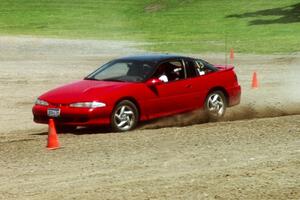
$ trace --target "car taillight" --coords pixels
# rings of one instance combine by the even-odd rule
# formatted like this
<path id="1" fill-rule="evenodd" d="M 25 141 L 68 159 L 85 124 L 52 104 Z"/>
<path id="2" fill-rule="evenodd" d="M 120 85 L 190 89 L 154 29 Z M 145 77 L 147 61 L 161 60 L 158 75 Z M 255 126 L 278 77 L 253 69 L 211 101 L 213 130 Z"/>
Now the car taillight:
<path id="1" fill-rule="evenodd" d="M 234 78 L 237 83 L 238 81 L 238 79 L 236 73 L 234 71 Z"/>

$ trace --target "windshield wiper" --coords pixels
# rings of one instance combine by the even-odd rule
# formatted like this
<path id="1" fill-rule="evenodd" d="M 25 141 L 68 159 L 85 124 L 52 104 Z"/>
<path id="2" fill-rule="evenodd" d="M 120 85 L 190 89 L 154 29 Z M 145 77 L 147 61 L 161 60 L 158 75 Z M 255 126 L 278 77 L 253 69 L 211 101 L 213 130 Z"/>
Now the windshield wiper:
<path id="1" fill-rule="evenodd" d="M 92 77 L 85 77 L 84 80 L 99 80 Z"/>
<path id="2" fill-rule="evenodd" d="M 110 78 L 106 79 L 101 80 L 103 81 L 108 81 L 121 82 L 126 82 L 126 81 L 118 79 Z"/>

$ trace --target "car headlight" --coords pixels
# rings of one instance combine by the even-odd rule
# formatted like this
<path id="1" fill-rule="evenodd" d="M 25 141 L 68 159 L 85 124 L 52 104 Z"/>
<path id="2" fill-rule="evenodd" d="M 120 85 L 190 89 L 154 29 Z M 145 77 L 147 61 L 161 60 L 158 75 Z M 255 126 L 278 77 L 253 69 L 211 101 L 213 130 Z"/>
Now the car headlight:
<path id="1" fill-rule="evenodd" d="M 105 103 L 93 101 L 94 102 L 83 102 L 73 103 L 69 105 L 70 107 L 85 108 L 94 108 L 105 107 L 106 105 Z"/>
<path id="2" fill-rule="evenodd" d="M 45 101 L 40 99 L 36 99 L 35 103 L 36 105 L 47 106 L 49 105 L 49 103 Z"/>

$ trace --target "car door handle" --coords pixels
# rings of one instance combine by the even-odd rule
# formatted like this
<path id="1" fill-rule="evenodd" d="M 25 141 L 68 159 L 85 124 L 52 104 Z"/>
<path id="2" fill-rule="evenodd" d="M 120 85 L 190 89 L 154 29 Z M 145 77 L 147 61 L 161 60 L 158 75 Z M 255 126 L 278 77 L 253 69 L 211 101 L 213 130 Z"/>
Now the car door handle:
<path id="1" fill-rule="evenodd" d="M 192 84 L 188 84 L 187 83 L 186 88 L 192 88 Z"/>

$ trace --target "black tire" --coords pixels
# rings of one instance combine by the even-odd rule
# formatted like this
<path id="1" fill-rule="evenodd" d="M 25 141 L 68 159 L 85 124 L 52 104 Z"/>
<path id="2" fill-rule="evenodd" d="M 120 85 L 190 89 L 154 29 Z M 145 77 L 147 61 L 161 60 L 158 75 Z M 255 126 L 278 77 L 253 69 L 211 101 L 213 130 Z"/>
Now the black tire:
<path id="1" fill-rule="evenodd" d="M 135 104 L 132 102 L 128 100 L 123 100 L 116 105 L 111 115 L 111 127 L 113 130 L 114 131 L 119 132 L 123 132 L 128 131 L 134 129 L 137 125 L 139 118 L 139 113 L 137 108 Z"/>
<path id="2" fill-rule="evenodd" d="M 226 111 L 227 105 L 227 100 L 223 92 L 219 90 L 215 90 L 217 91 L 213 91 L 210 93 L 208 95 L 205 102 L 205 110 L 207 114 L 210 121 L 217 121 L 221 119 L 224 115 Z"/>

